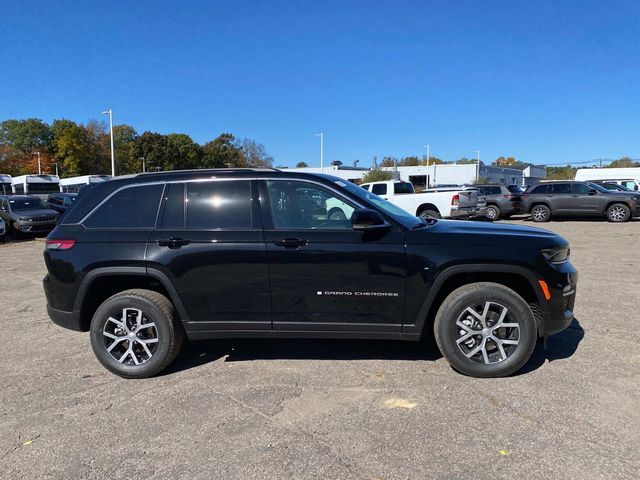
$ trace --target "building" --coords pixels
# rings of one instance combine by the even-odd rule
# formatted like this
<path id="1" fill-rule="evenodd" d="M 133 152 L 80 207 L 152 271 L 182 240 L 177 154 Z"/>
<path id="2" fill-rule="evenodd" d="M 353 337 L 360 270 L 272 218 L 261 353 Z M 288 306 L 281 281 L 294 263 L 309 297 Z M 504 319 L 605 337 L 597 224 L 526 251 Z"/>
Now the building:
<path id="1" fill-rule="evenodd" d="M 538 183 L 546 178 L 546 166 L 532 165 L 527 167 L 523 171 L 523 185 L 530 185 Z"/>

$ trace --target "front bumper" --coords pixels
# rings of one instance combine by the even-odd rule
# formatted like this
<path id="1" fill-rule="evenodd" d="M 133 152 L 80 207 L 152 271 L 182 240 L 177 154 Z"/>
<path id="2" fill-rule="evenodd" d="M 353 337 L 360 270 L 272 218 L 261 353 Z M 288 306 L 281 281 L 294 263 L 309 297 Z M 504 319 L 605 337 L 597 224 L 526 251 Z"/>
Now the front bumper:
<path id="1" fill-rule="evenodd" d="M 574 307 L 575 303 L 578 274 L 572 266 L 568 263 L 569 272 L 562 272 L 562 278 L 560 281 L 547 279 L 546 281 L 548 285 L 551 297 L 545 304 L 541 312 L 536 312 L 541 318 L 539 324 L 540 336 L 549 336 L 564 330 L 571 324 L 574 319 Z"/>
<path id="2" fill-rule="evenodd" d="M 17 230 L 26 233 L 36 233 L 49 232 L 55 228 L 57 222 L 15 222 L 14 225 Z"/>

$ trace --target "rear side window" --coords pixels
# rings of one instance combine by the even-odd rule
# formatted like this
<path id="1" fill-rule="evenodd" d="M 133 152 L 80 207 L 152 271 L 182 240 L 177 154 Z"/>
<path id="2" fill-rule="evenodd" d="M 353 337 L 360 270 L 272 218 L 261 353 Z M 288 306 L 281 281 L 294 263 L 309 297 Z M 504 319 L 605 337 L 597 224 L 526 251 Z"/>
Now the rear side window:
<path id="1" fill-rule="evenodd" d="M 530 194 L 540 194 L 551 193 L 551 189 L 552 185 L 548 184 L 546 185 L 539 185 L 533 188 L 533 189 Z"/>
<path id="2" fill-rule="evenodd" d="M 147 228 L 152 229 L 155 225 L 158 207 L 164 185 L 155 185 L 143 185 L 125 188 L 117 192 L 96 208 L 84 223 L 84 227 L 91 228 L 132 229 Z"/>
<path id="3" fill-rule="evenodd" d="M 377 195 L 385 195 L 387 192 L 387 185 L 385 184 L 375 184 L 373 185 L 372 186 L 372 193 L 376 194 Z"/>
<path id="4" fill-rule="evenodd" d="M 252 228 L 252 210 L 251 187 L 250 181 L 214 181 L 210 182 L 196 182 L 187 184 L 187 228 L 199 230 L 224 229 L 238 229 L 243 230 Z"/>
<path id="5" fill-rule="evenodd" d="M 398 183 L 394 183 L 394 194 L 410 194 L 414 193 L 413 185 L 411 183 L 407 182 L 396 182 Z"/>
<path id="6" fill-rule="evenodd" d="M 565 183 L 559 183 L 553 185 L 553 190 L 552 190 L 554 194 L 570 194 L 571 192 L 571 184 Z"/>

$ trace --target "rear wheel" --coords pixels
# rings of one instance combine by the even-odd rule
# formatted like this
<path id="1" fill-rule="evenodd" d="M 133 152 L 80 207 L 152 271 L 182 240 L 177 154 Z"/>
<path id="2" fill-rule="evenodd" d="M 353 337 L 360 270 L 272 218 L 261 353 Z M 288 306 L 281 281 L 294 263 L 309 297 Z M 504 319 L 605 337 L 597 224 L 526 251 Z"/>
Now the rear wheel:
<path id="1" fill-rule="evenodd" d="M 501 214 L 500 208 L 496 205 L 488 205 L 486 208 L 486 216 L 489 220 L 493 221 L 499 219 Z"/>
<path id="2" fill-rule="evenodd" d="M 432 219 L 441 219 L 441 215 L 436 210 L 432 210 L 428 209 L 424 210 L 418 215 L 421 219 L 425 220 Z"/>
<path id="3" fill-rule="evenodd" d="M 551 216 L 551 212 L 549 208 L 545 205 L 535 205 L 531 210 L 531 219 L 535 222 L 545 222 L 549 221 Z"/>
<path id="4" fill-rule="evenodd" d="M 463 286 L 455 290 L 444 300 L 437 313 L 434 325 L 434 330 L 436 341 L 442 353 L 453 368 L 463 374 L 478 377 L 501 377 L 510 375 L 521 369 L 531 356 L 537 340 L 537 331 L 534 317 L 527 303 L 514 291 L 500 284 L 485 282 L 480 282 Z"/>
<path id="5" fill-rule="evenodd" d="M 146 378 L 159 373 L 173 361 L 180 349 L 183 339 L 183 329 L 175 313 L 172 303 L 160 293 L 147 290 L 136 289 L 121 292 L 107 299 L 96 311 L 91 322 L 91 342 L 95 355 L 106 369 L 124 378 Z"/>
<path id="6" fill-rule="evenodd" d="M 619 203 L 620 204 L 614 204 L 608 207 L 606 214 L 608 221 L 616 223 L 625 222 L 629 220 L 631 216 L 631 213 L 629 207 L 623 204 Z"/>

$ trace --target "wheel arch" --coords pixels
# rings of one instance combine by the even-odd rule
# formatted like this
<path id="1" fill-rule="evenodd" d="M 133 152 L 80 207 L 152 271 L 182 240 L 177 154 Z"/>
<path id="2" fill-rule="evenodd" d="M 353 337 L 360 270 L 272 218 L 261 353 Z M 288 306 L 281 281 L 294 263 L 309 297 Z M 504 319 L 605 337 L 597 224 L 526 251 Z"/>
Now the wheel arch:
<path id="1" fill-rule="evenodd" d="M 491 282 L 503 285 L 515 291 L 528 303 L 534 315 L 539 331 L 542 331 L 542 322 L 548 310 L 544 295 L 539 286 L 537 277 L 526 268 L 513 265 L 475 264 L 473 265 L 461 265 L 449 267 L 438 274 L 429 291 L 418 314 L 414 324 L 403 325 L 403 333 L 426 334 L 433 335 L 431 329 L 436 314 L 444 299 L 455 289 L 467 284 L 481 282 Z"/>
<path id="2" fill-rule="evenodd" d="M 143 267 L 103 267 L 88 272 L 83 279 L 77 293 L 74 305 L 74 311 L 78 313 L 82 331 L 88 331 L 94 313 L 102 302 L 113 295 L 129 289 L 140 288 L 155 291 L 164 295 L 172 302 L 182 322 L 188 321 L 188 316 L 178 294 L 170 280 L 163 272 L 155 269 Z"/>
<path id="3" fill-rule="evenodd" d="M 434 204 L 430 203 L 424 203 L 419 206 L 416 211 L 416 216 L 420 215 L 423 211 L 428 210 L 432 210 L 436 212 L 441 215 L 441 213 L 439 209 Z"/>

